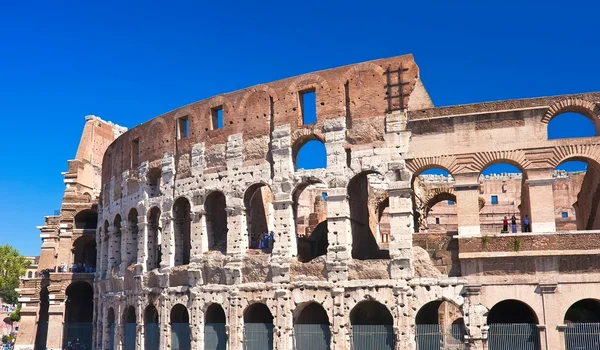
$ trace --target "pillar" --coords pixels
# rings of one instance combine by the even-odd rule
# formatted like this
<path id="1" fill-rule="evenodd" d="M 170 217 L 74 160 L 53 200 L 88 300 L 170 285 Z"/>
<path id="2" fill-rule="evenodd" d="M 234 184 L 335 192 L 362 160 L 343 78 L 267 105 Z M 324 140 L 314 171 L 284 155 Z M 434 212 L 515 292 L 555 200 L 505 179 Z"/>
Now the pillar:
<path id="1" fill-rule="evenodd" d="M 472 172 L 468 173 L 453 174 L 455 181 L 456 202 L 457 208 L 458 234 L 460 236 L 476 236 L 480 235 L 479 204 L 479 172 Z"/>
<path id="2" fill-rule="evenodd" d="M 291 291 L 284 289 L 279 289 L 275 291 L 276 306 L 277 308 L 274 317 L 274 349 L 283 350 L 294 349 L 293 344 L 293 326 L 292 311 L 290 307 Z"/>
<path id="3" fill-rule="evenodd" d="M 350 339 L 350 325 L 349 316 L 344 307 L 345 300 L 344 297 L 344 288 L 338 287 L 332 289 L 333 307 L 333 319 L 331 320 L 332 326 L 332 343 L 336 345 L 331 347 L 332 349 L 341 350 L 345 350 L 352 349 L 347 339 Z"/>
<path id="4" fill-rule="evenodd" d="M 346 281 L 348 278 L 348 261 L 352 258 L 351 254 L 352 248 L 352 236 L 350 218 L 350 211 L 346 187 L 328 188 L 327 203 L 327 212 L 328 240 L 329 244 L 327 250 L 327 272 L 328 280 L 332 282 Z"/>
<path id="5" fill-rule="evenodd" d="M 226 284 L 231 285 L 242 283 L 243 254 L 248 244 L 244 245 L 244 251 L 242 247 L 243 242 L 248 240 L 243 238 L 247 233 L 245 229 L 245 209 L 241 202 L 243 201 L 237 197 L 230 199 L 226 208 L 227 214 L 227 255 L 229 258 L 225 266 L 225 270 Z"/>
<path id="6" fill-rule="evenodd" d="M 120 276 L 124 275 L 129 263 L 129 255 L 131 240 L 131 230 L 127 216 L 126 218 L 121 220 L 121 240 L 120 244 L 121 244 L 119 271 Z"/>
<path id="7" fill-rule="evenodd" d="M 286 193 L 275 194 L 273 204 L 275 219 L 274 223 L 275 243 L 272 253 L 271 264 L 271 269 L 274 283 L 285 283 L 290 281 L 290 270 L 292 257 L 297 255 L 297 243 L 295 229 L 295 224 L 293 216 L 293 202 L 290 194 Z"/>
<path id="8" fill-rule="evenodd" d="M 138 218 L 138 225 L 137 223 L 138 231 L 137 254 L 135 274 L 140 275 L 145 273 L 147 269 L 147 264 L 146 264 L 148 253 L 148 226 L 147 219 L 146 215 L 139 215 Z"/>
<path id="9" fill-rule="evenodd" d="M 22 303 L 22 308 L 20 313 L 21 317 L 19 324 L 19 335 L 16 340 L 15 345 L 15 350 L 20 350 L 33 349 L 35 344 L 37 331 L 37 322 L 39 306 L 39 303 L 32 302 L 30 303 Z M 19 302 L 23 302 L 21 298 L 19 298 Z"/>
<path id="10" fill-rule="evenodd" d="M 470 350 L 487 350 L 487 331 L 486 322 L 488 310 L 481 303 L 481 299 L 480 295 L 481 291 L 481 285 L 471 284 L 473 285 L 466 285 L 463 290 L 464 299 L 465 301 L 462 307 L 463 318 L 467 332 L 466 340 L 469 345 Z"/>
<path id="11" fill-rule="evenodd" d="M 242 349 L 243 343 L 243 323 L 242 312 L 240 302 L 241 300 L 238 289 L 230 291 L 229 296 L 229 305 L 228 312 L 229 314 L 227 326 L 228 336 L 228 350 L 237 350 Z"/>
<path id="12" fill-rule="evenodd" d="M 162 229 L 161 246 L 161 257 L 160 268 L 163 269 L 168 268 L 174 266 L 174 251 L 172 214 L 170 210 L 164 212 L 161 216 L 163 231 Z"/>
<path id="13" fill-rule="evenodd" d="M 525 181 L 529 191 L 530 211 L 531 226 L 532 232 L 556 232 L 555 215 L 554 211 L 553 182 L 554 180 L 552 176 L 554 169 L 532 169 L 526 171 L 527 177 Z"/>
<path id="14" fill-rule="evenodd" d="M 55 295 L 50 295 L 48 330 L 47 342 L 46 346 L 48 350 L 58 350 L 62 349 L 63 345 L 64 316 L 65 312 L 65 300 L 57 297 L 56 293 Z"/>
<path id="15" fill-rule="evenodd" d="M 390 258 L 392 259 L 390 273 L 391 279 L 405 279 L 413 277 L 412 258 L 412 235 L 414 228 L 412 201 L 412 193 L 410 181 L 395 181 L 390 183 L 388 191 L 389 197 L 390 242 L 389 247 Z"/>
<path id="16" fill-rule="evenodd" d="M 159 307 L 159 326 L 160 330 L 159 349 L 166 349 L 170 348 L 170 318 L 170 311 L 169 306 L 167 302 L 168 298 L 168 295 L 163 294 L 160 296 Z"/>

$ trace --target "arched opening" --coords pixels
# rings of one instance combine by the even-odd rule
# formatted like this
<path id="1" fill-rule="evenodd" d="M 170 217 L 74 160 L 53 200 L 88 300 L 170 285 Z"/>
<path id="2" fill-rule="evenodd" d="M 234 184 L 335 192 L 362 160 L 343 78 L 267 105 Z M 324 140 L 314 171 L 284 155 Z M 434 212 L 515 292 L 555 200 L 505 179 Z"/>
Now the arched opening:
<path id="1" fill-rule="evenodd" d="M 100 267 L 101 277 L 105 279 L 107 272 L 111 266 L 109 261 L 110 255 L 109 250 L 111 237 L 109 235 L 109 224 L 107 220 L 105 220 L 102 228 L 103 234 L 101 238 L 101 265 Z"/>
<path id="2" fill-rule="evenodd" d="M 64 347 L 73 346 L 83 346 L 92 349 L 93 320 L 93 288 L 88 282 L 73 282 L 66 290 L 66 301 L 63 343 Z"/>
<path id="3" fill-rule="evenodd" d="M 30 279 L 33 277 L 33 272 L 31 271 L 30 270 L 27 274 L 27 278 Z"/>
<path id="4" fill-rule="evenodd" d="M 327 153 L 325 145 L 316 135 L 308 135 L 297 139 L 292 148 L 292 154 L 295 170 L 302 170 L 300 169 L 309 170 L 323 168 L 327 168 Z"/>
<path id="5" fill-rule="evenodd" d="M 111 266 L 114 268 L 118 268 L 121 262 L 121 221 L 121 217 L 118 213 L 114 220 L 113 227 L 114 225 L 114 231 L 113 236 L 110 242 L 110 251 L 112 252 L 111 261 Z"/>
<path id="6" fill-rule="evenodd" d="M 205 340 L 205 350 L 224 350 L 227 348 L 226 317 L 223 308 L 218 304 L 211 304 L 207 309 L 205 315 L 205 326 L 204 330 Z"/>
<path id="7" fill-rule="evenodd" d="M 191 248 L 191 207 L 189 202 L 185 197 L 180 197 L 175 202 L 173 206 L 174 224 L 175 248 L 175 266 L 186 265 L 190 264 Z"/>
<path id="8" fill-rule="evenodd" d="M 160 188 L 161 187 L 162 171 L 160 168 L 152 168 L 148 170 L 147 177 L 147 183 L 148 187 L 147 191 L 149 197 L 155 197 L 161 195 Z"/>
<path id="9" fill-rule="evenodd" d="M 598 135 L 593 120 L 582 114 L 574 112 L 566 112 L 558 115 L 551 119 L 548 124 L 547 131 L 549 140 L 569 138 L 592 137 Z"/>
<path id="10" fill-rule="evenodd" d="M 187 308 L 181 304 L 177 304 L 172 308 L 170 316 L 171 326 L 171 349 L 176 350 L 191 350 L 191 336 L 189 324 L 189 314 Z"/>
<path id="11" fill-rule="evenodd" d="M 438 301 L 432 301 L 422 306 L 417 313 L 415 321 L 416 323 L 416 340 L 418 345 L 417 349 L 439 349 L 462 348 L 466 331 L 460 310 L 456 304 L 446 301 L 436 300 Z"/>
<path id="12" fill-rule="evenodd" d="M 272 239 L 269 239 L 274 229 L 274 218 L 273 195 L 269 187 L 263 184 L 253 184 L 246 192 L 244 196 L 244 203 L 246 210 L 246 216 L 248 237 L 249 249 L 253 249 L 272 250 Z"/>
<path id="13" fill-rule="evenodd" d="M 424 232 L 437 232 L 444 233 L 457 231 L 458 225 L 457 216 L 456 197 L 453 193 L 454 179 L 447 170 L 437 167 L 426 168 L 415 173 L 412 179 L 414 223 L 414 227 L 415 233 Z"/>
<path id="14" fill-rule="evenodd" d="M 260 303 L 256 303 L 249 306 L 244 313 L 244 342 L 247 350 L 256 350 L 273 349 L 273 331 L 274 327 L 273 322 L 273 316 L 269 309 L 265 304 Z"/>
<path id="15" fill-rule="evenodd" d="M 125 238 L 125 245 L 127 260 L 126 262 L 128 266 L 137 262 L 137 252 L 139 231 L 138 224 L 138 211 L 134 208 L 129 211 L 127 223 L 128 223 L 128 235 L 130 236 Z"/>
<path id="16" fill-rule="evenodd" d="M 40 291 L 39 298 L 40 296 L 40 301 L 38 321 L 36 333 L 35 348 L 38 349 L 46 349 L 48 330 L 49 312 L 49 293 L 47 287 L 43 287 Z"/>
<path id="17" fill-rule="evenodd" d="M 89 209 L 87 210 L 83 210 L 76 214 L 74 218 L 75 225 L 75 229 L 90 230 L 96 230 L 97 227 L 98 215 L 96 211 L 97 210 Z"/>
<path id="18" fill-rule="evenodd" d="M 378 218 L 377 233 L 376 235 L 378 244 L 384 247 L 389 248 L 391 230 L 389 214 L 389 197 L 383 200 L 378 206 L 377 210 L 378 214 Z"/>
<path id="19" fill-rule="evenodd" d="M 526 304 L 517 300 L 505 300 L 496 304 L 490 310 L 487 317 L 487 322 L 490 327 L 488 335 L 488 346 L 490 350 L 497 349 L 507 348 L 514 349 L 540 349 L 540 342 L 539 331 L 537 327 L 538 319 L 534 311 Z"/>
<path id="20" fill-rule="evenodd" d="M 161 210 L 157 207 L 153 207 L 150 211 L 148 215 L 148 237 L 147 248 L 148 252 L 147 259 L 147 271 L 154 270 L 160 266 L 161 258 L 161 237 L 162 229 L 160 223 Z"/>
<path id="21" fill-rule="evenodd" d="M 136 346 L 136 334 L 137 322 L 135 310 L 134 306 L 128 306 L 124 312 L 123 317 L 124 328 L 123 341 L 123 350 L 135 350 Z"/>
<path id="22" fill-rule="evenodd" d="M 578 301 L 569 307 L 564 317 L 564 323 L 568 325 L 565 331 L 565 337 L 566 349 L 600 349 L 600 301 L 593 299 L 584 299 Z"/>
<path id="23" fill-rule="evenodd" d="M 148 305 L 144 312 L 144 336 L 145 350 L 158 350 L 159 348 L 160 336 L 159 317 L 157 309 L 154 305 Z"/>
<path id="24" fill-rule="evenodd" d="M 206 221 L 208 236 L 208 240 L 209 250 L 215 251 L 219 251 L 225 254 L 227 249 L 227 231 L 228 233 L 227 221 L 228 217 L 226 209 L 226 197 L 221 191 L 214 191 L 205 200 Z"/>
<path id="25" fill-rule="evenodd" d="M 393 318 L 388 308 L 384 305 L 376 301 L 370 300 L 359 302 L 351 311 L 350 316 L 350 320 L 352 327 L 352 341 L 355 349 L 394 350 Z"/>
<path id="26" fill-rule="evenodd" d="M 73 242 L 73 246 L 72 250 L 73 254 L 73 265 L 70 272 L 77 273 L 91 273 L 95 272 L 96 264 L 96 241 L 94 236 L 88 235 L 82 235 Z"/>
<path id="27" fill-rule="evenodd" d="M 482 234 L 512 233 L 523 232 L 531 232 L 531 224 L 529 192 L 526 182 L 526 177 L 519 165 L 515 163 L 504 163 L 500 162 L 491 164 L 484 168 L 479 178 L 480 186 L 480 196 L 485 200 L 486 204 L 480 211 L 479 215 Z"/>
<path id="28" fill-rule="evenodd" d="M 295 349 L 300 350 L 325 349 L 330 349 L 331 337 L 329 317 L 322 305 L 316 302 L 312 302 L 299 307 L 296 311 L 294 317 L 294 332 L 296 345 Z"/>
<path id="29" fill-rule="evenodd" d="M 576 157 L 564 161 L 555 168 L 553 184 L 552 185 L 553 191 L 555 220 L 557 231 L 590 230 L 600 230 L 600 166 L 594 161 L 590 159 Z"/>
<path id="30" fill-rule="evenodd" d="M 327 204 L 326 200 L 327 194 L 326 186 L 320 182 L 314 181 L 301 184 L 296 189 L 293 194 L 293 204 L 292 208 L 295 226 L 297 241 L 297 252 L 298 260 L 302 262 L 308 262 L 320 256 L 324 256 L 327 252 L 328 242 L 327 209 Z"/>
<path id="31" fill-rule="evenodd" d="M 377 242 L 376 235 L 378 223 L 378 210 L 377 206 L 373 204 L 378 202 L 377 198 L 383 198 L 387 197 L 387 187 L 382 175 L 375 173 L 364 172 L 357 175 L 350 180 L 347 191 L 349 197 L 350 217 L 352 237 L 352 258 L 362 260 L 371 259 L 389 259 L 389 250 L 381 248 Z"/>
<path id="32" fill-rule="evenodd" d="M 108 311 L 107 320 L 107 325 L 109 344 L 108 343 L 109 349 L 110 350 L 114 350 L 115 348 L 115 335 L 116 331 L 115 316 L 114 310 L 111 306 Z"/>

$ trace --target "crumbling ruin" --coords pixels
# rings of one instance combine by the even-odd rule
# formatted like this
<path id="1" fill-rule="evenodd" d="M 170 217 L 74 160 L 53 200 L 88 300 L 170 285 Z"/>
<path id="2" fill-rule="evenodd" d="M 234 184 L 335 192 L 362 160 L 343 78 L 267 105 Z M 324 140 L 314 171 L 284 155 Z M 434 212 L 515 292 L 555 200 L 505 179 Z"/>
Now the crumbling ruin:
<path id="1" fill-rule="evenodd" d="M 554 117 L 566 112 L 578 112 L 599 125 L 600 93 L 548 97 L 435 108 L 425 89 L 411 54 L 307 74 L 218 96 L 177 109 L 121 134 L 105 149 L 101 172 L 102 183 L 87 198 L 98 202 L 95 242 L 97 248 L 95 273 L 50 273 L 46 279 L 24 281 L 21 300 L 25 303 L 19 349 L 31 349 L 45 319 L 54 332 L 45 344 L 58 350 L 72 333 L 69 301 L 88 300 L 93 276 L 93 334 L 88 335 L 95 349 L 324 349 L 429 349 L 429 344 L 455 349 L 493 349 L 506 323 L 521 324 L 525 335 L 539 349 L 554 349 L 574 335 L 565 324 L 600 321 L 597 305 L 600 245 L 597 236 L 599 142 L 597 137 L 548 140 L 547 127 Z M 41 266 L 55 266 L 63 259 L 51 260 L 47 250 L 67 256 L 78 226 L 69 218 L 91 218 L 93 213 L 75 214 L 51 217 L 44 229 Z M 326 146 L 326 169 L 297 169 L 298 151 L 311 140 Z M 518 212 L 519 220 L 530 217 L 532 232 L 500 233 L 497 229 L 497 215 Z M 555 166 L 572 159 L 588 162 L 587 172 L 556 177 Z M 521 175 L 481 176 L 485 167 L 504 162 L 519 168 Z M 303 94 L 316 93 L 316 123 L 304 124 Z M 431 167 L 444 169 L 449 176 L 419 176 Z M 569 189 L 580 186 L 583 190 L 575 194 Z"/>

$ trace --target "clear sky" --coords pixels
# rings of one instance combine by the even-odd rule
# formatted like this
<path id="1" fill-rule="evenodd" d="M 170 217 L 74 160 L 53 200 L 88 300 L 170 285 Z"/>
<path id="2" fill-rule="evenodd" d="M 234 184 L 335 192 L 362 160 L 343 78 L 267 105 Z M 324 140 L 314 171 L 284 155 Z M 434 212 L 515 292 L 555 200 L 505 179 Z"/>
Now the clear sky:
<path id="1" fill-rule="evenodd" d="M 421 71 L 423 81 L 436 106 L 600 90 L 600 80 L 597 14 L 600 6 L 597 1 L 583 4 L 576 1 L 562 2 L 488 1 L 461 2 L 389 1 L 250 1 L 235 3 L 224 1 L 0 1 L 0 118 L 2 122 L 3 170 L 0 174 L 0 244 L 10 243 L 28 255 L 40 254 L 39 225 L 59 207 L 64 187 L 61 173 L 67 169 L 67 160 L 74 157 L 86 114 L 94 114 L 129 128 L 167 111 L 213 95 L 308 72 L 374 59 L 412 53 Z"/>

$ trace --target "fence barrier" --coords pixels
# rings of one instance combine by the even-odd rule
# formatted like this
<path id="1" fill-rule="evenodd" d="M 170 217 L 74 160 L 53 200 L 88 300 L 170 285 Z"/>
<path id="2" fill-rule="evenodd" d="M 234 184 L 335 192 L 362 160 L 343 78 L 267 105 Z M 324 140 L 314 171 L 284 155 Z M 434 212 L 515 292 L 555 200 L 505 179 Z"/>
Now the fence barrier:
<path id="1" fill-rule="evenodd" d="M 538 328 L 536 324 L 491 324 L 489 329 L 488 338 L 488 350 L 540 350 L 540 340 Z"/>
<path id="2" fill-rule="evenodd" d="M 394 350 L 394 340 L 393 325 L 352 325 L 352 342 L 353 350 Z"/>
<path id="3" fill-rule="evenodd" d="M 171 323 L 171 350 L 191 350 L 191 334 L 190 330 L 189 323 Z"/>
<path id="4" fill-rule="evenodd" d="M 145 350 L 159 350 L 160 336 L 160 327 L 158 323 L 149 323 L 144 325 Z"/>
<path id="5" fill-rule="evenodd" d="M 437 324 L 416 324 L 416 334 L 417 350 L 466 350 L 467 348 L 464 340 L 466 333 L 466 331 L 463 325 L 452 325 L 448 327 L 442 327 Z"/>
<path id="6" fill-rule="evenodd" d="M 92 349 L 93 323 L 91 322 L 68 322 L 64 324 L 64 333 L 63 346 L 67 348 L 75 350 L 86 349 Z"/>
<path id="7" fill-rule="evenodd" d="M 136 348 L 137 324 L 135 323 L 125 323 L 124 326 L 123 350 L 135 350 Z"/>
<path id="8" fill-rule="evenodd" d="M 204 344 L 205 342 L 204 350 L 226 350 L 227 346 L 227 342 L 226 325 L 223 323 L 207 323 L 204 327 Z"/>
<path id="9" fill-rule="evenodd" d="M 331 341 L 331 332 L 328 324 L 296 324 L 294 327 L 294 336 L 296 345 L 295 350 L 329 350 Z"/>
<path id="10" fill-rule="evenodd" d="M 244 350 L 264 350 L 273 349 L 273 331 L 274 327 L 272 323 L 267 324 L 265 323 L 246 323 L 244 326 Z"/>
<path id="11" fill-rule="evenodd" d="M 572 323 L 567 325 L 564 331 L 565 337 L 565 344 L 566 350 L 595 350 L 600 349 L 600 323 Z"/>

